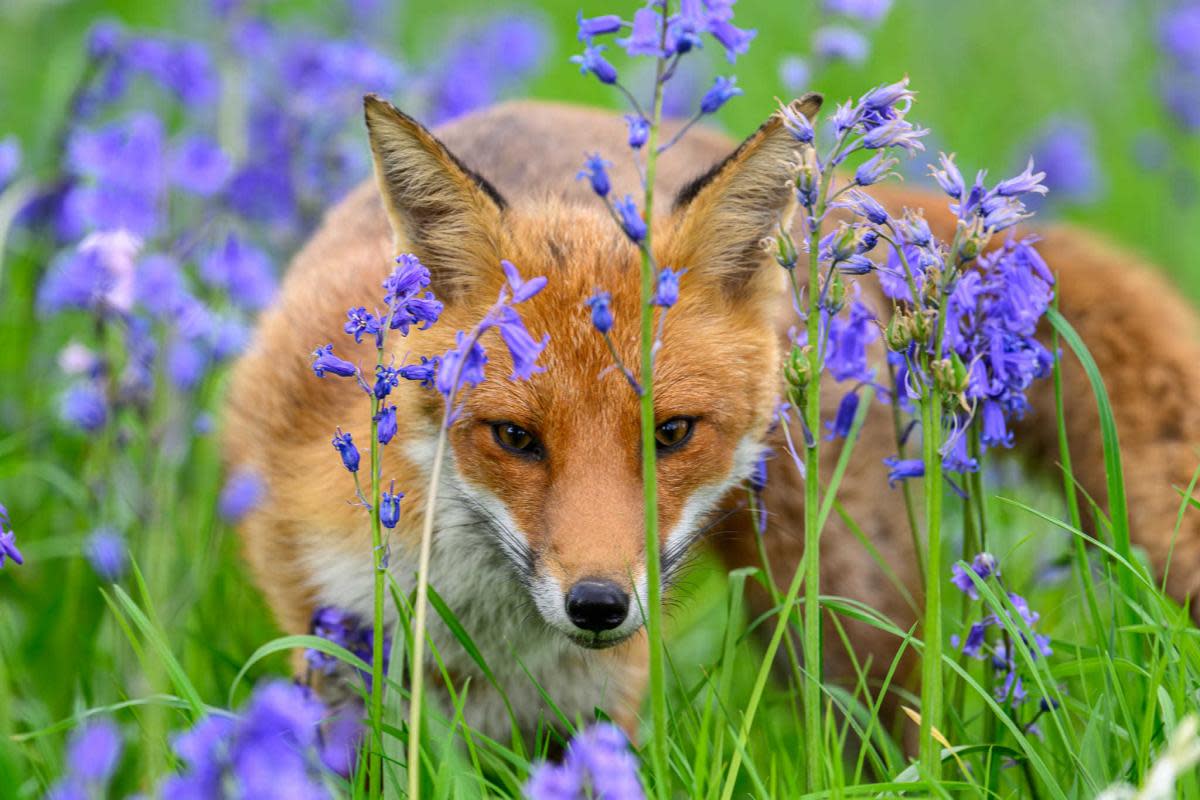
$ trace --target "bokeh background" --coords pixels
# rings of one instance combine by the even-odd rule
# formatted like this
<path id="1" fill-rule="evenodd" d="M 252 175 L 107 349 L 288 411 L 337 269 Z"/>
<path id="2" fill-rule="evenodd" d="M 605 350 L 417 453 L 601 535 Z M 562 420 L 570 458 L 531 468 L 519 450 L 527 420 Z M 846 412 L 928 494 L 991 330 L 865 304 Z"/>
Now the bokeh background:
<path id="1" fill-rule="evenodd" d="M 705 53 L 711 74 L 736 72 L 745 95 L 723 108 L 718 121 L 734 134 L 752 130 L 770 108 L 773 97 L 788 93 L 784 62 L 790 55 L 808 58 L 811 78 L 801 84 L 837 99 L 860 93 L 869 85 L 908 74 L 921 94 L 918 118 L 934 131 L 929 153 L 944 148 L 958 153 L 963 170 L 985 166 L 998 175 L 1019 165 L 1047 133 L 1066 132 L 1056 151 L 1068 161 L 1077 141 L 1091 165 L 1065 168 L 1068 195 L 1051 201 L 1054 214 L 1109 234 L 1160 264 L 1189 296 L 1200 299 L 1200 212 L 1197 173 L 1200 168 L 1200 91 L 1192 83 L 1190 96 L 1163 102 L 1180 80 L 1163 45 L 1162 15 L 1178 4 L 1163 0 L 897 0 L 878 26 L 858 25 L 872 43 L 861 63 L 843 61 L 821 69 L 813 57 L 812 34 L 825 20 L 818 0 L 740 0 L 736 19 L 759 32 L 748 53 L 731 69 L 716 52 Z M 116 17 L 132 27 L 146 27 L 188 35 L 201 29 L 204 2 L 54 2 L 6 0 L 0 6 L 0 134 L 13 131 L 26 146 L 27 160 L 46 170 L 50 137 L 65 113 L 69 94 L 85 61 L 84 33 L 99 17 Z M 589 16 L 620 9 L 605 0 L 549 0 L 519 4 L 471 0 L 375 3 L 386 11 L 369 32 L 373 45 L 418 65 L 437 59 L 448 31 L 504 10 L 534 13 L 550 33 L 538 70 L 519 92 L 530 96 L 612 106 L 619 98 L 595 80 L 578 75 L 565 60 L 577 50 L 574 20 L 579 9 Z M 332 3 L 274 2 L 266 5 L 270 16 L 281 19 L 330 19 Z"/>

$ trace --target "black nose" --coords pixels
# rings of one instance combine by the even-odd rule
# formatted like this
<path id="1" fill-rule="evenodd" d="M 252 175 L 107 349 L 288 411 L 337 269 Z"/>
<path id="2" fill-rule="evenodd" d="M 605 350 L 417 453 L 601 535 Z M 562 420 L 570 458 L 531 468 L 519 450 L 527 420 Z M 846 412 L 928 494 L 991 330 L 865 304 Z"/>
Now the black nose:
<path id="1" fill-rule="evenodd" d="M 597 633 L 618 627 L 625 619 L 629 605 L 629 597 L 619 586 L 611 581 L 588 579 L 577 583 L 569 590 L 566 600 L 566 611 L 572 622 L 579 628 Z"/>

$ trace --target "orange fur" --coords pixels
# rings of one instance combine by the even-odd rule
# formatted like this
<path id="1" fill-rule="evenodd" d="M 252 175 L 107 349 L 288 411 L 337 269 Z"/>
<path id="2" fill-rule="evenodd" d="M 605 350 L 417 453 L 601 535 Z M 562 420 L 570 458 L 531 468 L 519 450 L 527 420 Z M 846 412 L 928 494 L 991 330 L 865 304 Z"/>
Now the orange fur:
<path id="1" fill-rule="evenodd" d="M 599 287 L 613 293 L 614 344 L 626 364 L 637 364 L 638 255 L 575 174 L 583 151 L 621 152 L 624 134 L 621 118 L 604 112 L 535 103 L 507 104 L 454 122 L 433 135 L 380 100 L 367 99 L 367 111 L 378 186 L 362 186 L 333 211 L 290 268 L 278 303 L 263 316 L 254 345 L 235 370 L 224 438 L 230 464 L 257 470 L 268 484 L 268 500 L 241 525 L 247 559 L 283 629 L 303 633 L 315 605 L 338 602 L 352 607 L 370 591 L 370 537 L 365 513 L 347 503 L 354 489 L 329 443 L 335 424 L 368 443 L 369 402 L 353 382 L 313 377 L 307 353 L 329 341 L 354 362 L 373 362 L 370 342 L 357 347 L 340 332 L 346 308 L 377 302 L 394 254 L 412 250 L 429 266 L 447 310 L 439 324 L 389 343 L 396 360 L 443 352 L 494 303 L 503 281 L 498 259 L 511 259 L 525 276 L 546 275 L 549 286 L 521 309 L 533 336 L 551 333 L 542 373 L 515 383 L 504 347 L 488 337 L 488 380 L 467 394 L 463 414 L 451 429 L 445 526 L 436 533 L 434 587 L 454 597 L 472 636 L 488 639 L 492 659 L 520 658 L 541 681 L 561 683 L 582 715 L 601 703 L 632 729 L 644 674 L 645 648 L 640 633 L 607 651 L 584 650 L 555 629 L 536 592 L 587 577 L 606 577 L 636 592 L 643 546 L 637 403 L 591 323 L 583 301 Z M 660 420 L 683 414 L 699 419 L 692 442 L 659 462 L 660 516 L 669 565 L 703 529 L 694 504 L 744 474 L 746 449 L 764 436 L 779 387 L 779 332 L 789 305 L 781 300 L 782 276 L 757 246 L 791 198 L 781 176 L 794 147 L 774 117 L 669 214 L 653 220 L 656 256 L 661 264 L 686 268 L 679 305 L 668 314 L 656 374 L 655 412 Z M 1200 356 L 1190 311 L 1132 259 L 1075 231 L 1050 231 L 1041 252 L 1062 277 L 1062 307 L 1092 347 L 1108 378 L 1123 435 L 1136 539 L 1162 564 L 1177 502 L 1169 484 L 1187 484 L 1200 425 Z M 429 476 L 426 450 L 439 425 L 442 404 L 432 392 L 408 384 L 394 394 L 402 430 L 385 452 L 383 475 L 407 492 L 402 520 L 392 536 L 392 571 L 408 582 Z M 876 409 L 864 432 L 842 491 L 842 502 L 913 592 L 910 545 L 897 493 L 887 491 L 881 459 L 894 450 L 887 415 Z M 823 579 L 828 592 L 861 598 L 903 624 L 914 616 L 835 518 L 822 544 Z M 802 491 L 793 472 L 779 459 L 772 466 L 767 502 L 773 513 L 766 545 L 778 575 L 790 575 L 801 554 Z M 658 179 L 659 207 L 733 149 L 726 138 L 700 129 L 663 156 Z M 1067 370 L 1070 434 L 1084 489 L 1103 497 L 1094 405 L 1075 368 Z M 732 492 L 718 548 L 731 565 L 758 561 L 749 522 Z M 1199 588 L 1200 530 L 1186 522 L 1168 586 L 1180 597 Z M 516 422 L 540 436 L 548 456 L 537 462 L 513 458 L 494 442 L 489 423 Z M 508 728 L 471 661 L 451 658 L 455 675 L 472 678 L 472 702 L 482 709 L 473 721 L 497 736 Z M 1053 453 L 1053 415 L 1042 387 L 1022 441 Z M 888 207 L 927 206 L 936 233 L 952 226 L 938 199 L 892 189 L 876 194 Z M 896 643 L 863 626 L 854 630 L 857 644 L 884 662 Z M 536 693 L 527 693 L 520 723 L 529 732 L 545 711 Z M 614 186 L 637 186 L 633 168 L 623 164 L 612 171 Z M 502 680 L 528 681 L 514 668 Z"/>

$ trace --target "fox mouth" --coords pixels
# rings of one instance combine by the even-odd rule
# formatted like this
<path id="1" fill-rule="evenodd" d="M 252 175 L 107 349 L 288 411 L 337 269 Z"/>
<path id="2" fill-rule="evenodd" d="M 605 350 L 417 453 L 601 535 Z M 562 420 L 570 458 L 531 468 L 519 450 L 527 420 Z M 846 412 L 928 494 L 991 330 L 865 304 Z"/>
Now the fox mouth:
<path id="1" fill-rule="evenodd" d="M 631 637 L 632 632 L 602 638 L 601 634 L 582 634 L 576 633 L 568 634 L 567 638 L 575 644 L 583 648 L 591 650 L 602 650 L 611 648 L 624 642 Z"/>

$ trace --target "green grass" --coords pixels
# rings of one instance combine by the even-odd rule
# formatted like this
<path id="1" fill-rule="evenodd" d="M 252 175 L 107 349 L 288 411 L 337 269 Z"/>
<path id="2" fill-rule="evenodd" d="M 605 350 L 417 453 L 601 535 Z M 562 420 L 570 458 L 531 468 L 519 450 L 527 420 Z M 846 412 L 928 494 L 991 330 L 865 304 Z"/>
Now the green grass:
<path id="1" fill-rule="evenodd" d="M 1152 574 L 1129 543 L 1114 428 L 1105 427 L 1110 505 L 1098 534 L 1080 531 L 1082 497 L 1063 489 L 1063 475 L 1026 475 L 1001 464 L 987 476 L 989 547 L 1003 563 L 1005 587 L 1030 597 L 1055 645 L 1054 657 L 1027 661 L 1031 692 L 1060 699 L 1061 710 L 1041 717 L 1042 739 L 1005 723 L 1010 711 L 994 700 L 984 666 L 943 650 L 943 674 L 952 677 L 944 735 L 953 747 L 936 786 L 921 785 L 903 747 L 917 725 L 878 712 L 885 691 L 917 709 L 918 689 L 900 668 L 882 685 L 864 679 L 854 686 L 822 686 L 826 739 L 806 741 L 797 685 L 782 678 L 755 685 L 774 618 L 748 620 L 740 588 L 758 573 L 725 571 L 703 557 L 678 590 L 667 616 L 668 768 L 675 796 L 721 798 L 735 752 L 742 761 L 732 796 L 797 797 L 805 793 L 804 755 L 817 747 L 829 796 L 871 796 L 905 789 L 918 796 L 1090 797 L 1114 781 L 1143 779 L 1178 722 L 1197 709 L 1200 692 L 1200 638 L 1184 613 L 1155 589 Z M 120 419 L 128 439 L 80 438 L 57 425 L 54 353 L 72 336 L 87 336 L 83 321 L 40 321 L 32 303 L 41 263 L 5 253 L 0 277 L 0 501 L 8 504 L 27 565 L 0 570 L 0 797 L 38 797 L 62 771 L 65 734 L 89 713 L 113 714 L 130 742 L 118 776 L 119 796 L 148 789 L 173 766 L 167 738 L 210 708 L 237 706 L 260 677 L 289 674 L 289 650 L 312 642 L 280 638 L 238 555 L 238 542 L 213 511 L 221 480 L 218 448 L 212 436 L 172 448 L 151 435 L 188 416 L 166 397 L 142 417 Z M 1169 137 L 1182 163 L 1200 170 L 1200 142 L 1174 133 L 1152 93 L 1157 64 L 1148 5 L 1074 3 L 901 1 L 877 35 L 871 60 L 861 69 L 835 68 L 813 86 L 835 100 L 907 73 L 921 92 L 915 115 L 964 165 L 1005 173 L 1021 160 L 1021 144 L 1050 114 L 1079 113 L 1093 120 L 1108 190 L 1097 203 L 1061 212 L 1067 219 L 1102 232 L 1160 264 L 1188 296 L 1200 300 L 1200 237 L 1194 232 L 1196 208 L 1175 201 L 1172 173 L 1144 173 L 1132 157 L 1135 141 L 1148 130 Z M 99 13 L 114 13 L 134 24 L 187 29 L 184 5 L 84 2 L 47 6 L 19 0 L 0 9 L 0 129 L 19 133 L 39 174 L 51 172 L 48 136 L 58 125 L 81 59 L 81 33 Z M 518 795 L 532 755 L 467 733 L 456 720 L 432 720 L 425 741 L 422 779 L 427 797 Z M 734 134 L 754 129 L 780 92 L 774 69 L 781 54 L 802 51 L 816 15 L 797 4 L 741 0 L 738 20 L 760 29 L 759 38 L 735 70 L 747 94 L 729 105 L 720 120 Z M 611 106 L 612 95 L 562 62 L 572 50 L 575 8 L 598 14 L 610 4 L 542 2 L 557 33 L 557 50 L 530 94 Z M 79 554 L 83 537 L 100 519 L 130 531 L 141 575 L 114 588 L 101 585 Z M 420 57 L 451 15 L 478 11 L 485 3 L 445 0 L 432 12 L 411 3 L 401 28 L 384 35 Z M 827 596 L 820 599 L 828 616 L 879 626 L 912 651 L 924 650 L 921 640 L 856 602 Z M 962 555 L 963 511 L 952 498 L 946 504 L 944 559 L 933 567 L 944 576 Z M 969 614 L 1003 611 L 1010 602 L 989 583 Z M 217 408 L 226 377 L 217 374 L 189 402 Z M 961 630 L 965 612 L 957 596 L 947 598 L 942 620 L 946 632 Z M 401 713 L 394 708 L 384 732 L 391 748 L 402 749 Z M 1179 786 L 1180 797 L 1200 798 L 1200 783 L 1193 772 Z M 742 737 L 743 713 L 760 690 L 756 719 Z M 314 5 L 279 3 L 274 14 L 303 14 Z M 854 643 L 839 636 L 824 645 L 834 651 Z M 453 615 L 434 595 L 433 613 Z M 469 702 L 470 687 L 459 687 L 459 703 Z M 1067 350 L 1079 348 L 1064 328 Z"/>

